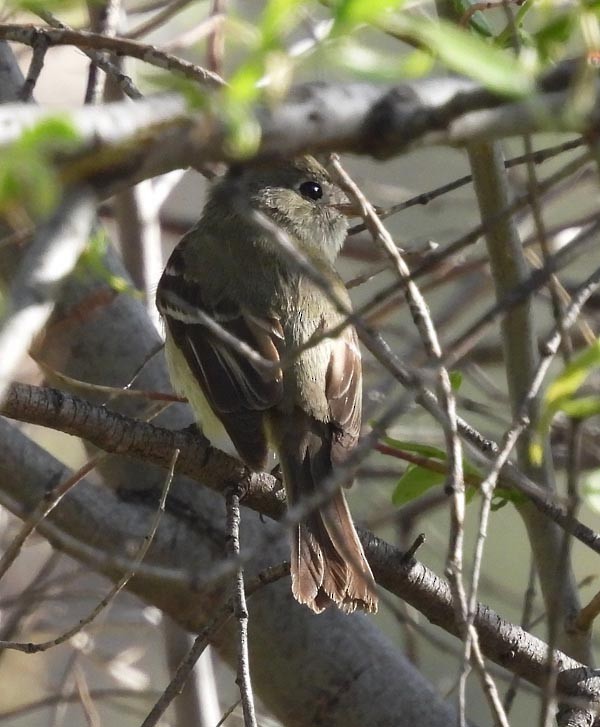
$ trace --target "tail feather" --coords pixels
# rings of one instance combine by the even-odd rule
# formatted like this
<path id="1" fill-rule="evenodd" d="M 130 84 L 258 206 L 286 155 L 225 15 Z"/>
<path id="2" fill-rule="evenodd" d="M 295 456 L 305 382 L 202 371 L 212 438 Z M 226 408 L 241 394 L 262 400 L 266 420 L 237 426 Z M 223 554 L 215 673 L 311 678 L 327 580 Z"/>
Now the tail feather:
<path id="1" fill-rule="evenodd" d="M 333 604 L 349 613 L 357 609 L 372 612 L 377 611 L 377 599 L 375 583 L 350 515 L 343 491 L 338 490 L 329 501 L 310 514 L 293 530 L 291 563 L 292 589 L 295 599 L 319 613 Z M 316 446 L 307 446 L 300 456 L 281 456 L 287 494 L 290 505 L 296 504 L 302 497 L 309 496 L 332 471 L 331 460 L 326 442 L 319 438 Z"/>

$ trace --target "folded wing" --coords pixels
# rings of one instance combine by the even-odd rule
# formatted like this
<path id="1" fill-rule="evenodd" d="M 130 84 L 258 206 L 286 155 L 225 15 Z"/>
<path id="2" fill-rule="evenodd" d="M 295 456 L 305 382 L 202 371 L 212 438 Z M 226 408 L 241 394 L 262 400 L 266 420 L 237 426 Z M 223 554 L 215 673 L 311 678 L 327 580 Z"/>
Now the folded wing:
<path id="1" fill-rule="evenodd" d="M 269 448 L 263 429 L 264 412 L 279 403 L 283 392 L 283 375 L 279 364 L 284 342 L 283 330 L 277 317 L 258 317 L 227 300 L 220 300 L 215 307 L 204 299 L 200 283 L 185 276 L 182 255 L 177 249 L 173 254 L 158 286 L 157 304 L 175 344 L 182 353 L 189 368 L 216 416 L 220 419 L 242 459 L 252 468 L 261 469 L 267 465 Z"/>

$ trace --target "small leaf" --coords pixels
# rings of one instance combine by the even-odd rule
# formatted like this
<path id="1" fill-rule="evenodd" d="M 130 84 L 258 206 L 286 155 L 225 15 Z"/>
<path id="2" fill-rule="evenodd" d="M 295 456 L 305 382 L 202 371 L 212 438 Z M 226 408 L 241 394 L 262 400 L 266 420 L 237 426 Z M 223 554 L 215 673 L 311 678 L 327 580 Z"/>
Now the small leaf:
<path id="1" fill-rule="evenodd" d="M 9 217 L 19 210 L 34 218 L 39 218 L 49 214 L 59 198 L 61 187 L 53 162 L 55 154 L 72 149 L 79 138 L 74 126 L 65 118 L 56 116 L 42 120 L 24 132 L 17 141 L 2 149 L 0 156 L 0 210 Z"/>
<path id="2" fill-rule="evenodd" d="M 582 420 L 600 414 L 600 397 L 593 395 L 564 400 L 560 405 L 560 410 L 569 416 L 576 419 Z"/>
<path id="3" fill-rule="evenodd" d="M 399 506 L 403 505 L 415 499 L 433 487 L 443 484 L 445 480 L 445 475 L 441 473 L 436 472 L 414 465 L 409 465 L 403 475 L 398 482 L 392 496 L 392 501 L 394 505 Z"/>
<path id="4" fill-rule="evenodd" d="M 397 440 L 388 436 L 383 437 L 383 441 L 390 446 L 397 449 L 413 452 L 445 462 L 448 459 L 445 451 L 436 447 L 415 442 Z"/>
<path id="5" fill-rule="evenodd" d="M 294 17 L 297 13 L 299 8 L 302 4 L 301 0 L 270 0 L 266 5 L 260 21 L 259 27 L 262 37 L 262 46 L 265 51 L 279 46 L 280 39 L 282 35 L 289 33 L 294 26 Z"/>
<path id="6" fill-rule="evenodd" d="M 354 26 L 360 24 L 368 24 L 376 22 L 384 14 L 393 10 L 398 9 L 404 5 L 404 0 L 339 0 L 335 9 L 334 16 L 334 32 L 348 32 L 348 26 Z"/>
<path id="7" fill-rule="evenodd" d="M 510 502 L 514 504 L 521 504 L 527 501 L 527 497 L 521 493 L 517 492 L 517 491 L 501 487 L 496 487 L 493 495 L 491 507 L 492 511 L 495 511 L 500 509 Z"/>
<path id="8" fill-rule="evenodd" d="M 430 445 L 407 441 L 397 440 L 388 436 L 384 436 L 382 440 L 391 447 L 399 450 L 403 450 L 408 452 L 412 452 L 443 462 L 447 462 L 447 455 L 444 450 Z M 463 458 L 463 468 L 466 473 L 481 478 L 482 476 L 480 470 L 471 463 L 465 458 Z"/>
<path id="9" fill-rule="evenodd" d="M 550 428 L 554 417 L 560 410 L 575 418 L 584 419 L 600 413 L 597 397 L 593 396 L 573 397 L 587 378 L 600 364 L 600 338 L 574 358 L 546 389 L 537 426 L 531 441 L 529 455 L 534 464 L 541 463 L 543 452 L 543 442 Z"/>
<path id="10" fill-rule="evenodd" d="M 543 445 L 540 437 L 536 433 L 532 438 L 529 448 L 529 457 L 532 464 L 537 467 L 541 466 L 543 459 Z"/>
<path id="11" fill-rule="evenodd" d="M 462 372 L 457 370 L 449 372 L 449 377 L 452 390 L 456 392 L 459 390 L 462 384 L 463 378 Z"/>
<path id="12" fill-rule="evenodd" d="M 548 406 L 552 406 L 559 400 L 574 394 L 584 382 L 587 377 L 596 366 L 600 365 L 600 339 L 599 339 L 578 355 L 568 364 L 560 375 L 548 387 L 545 396 L 545 401 Z"/>
<path id="13" fill-rule="evenodd" d="M 488 38 L 493 36 L 493 32 L 484 15 L 485 14 L 478 10 L 469 17 L 469 25 L 481 35 Z M 467 13 L 471 11 L 472 6 L 477 4 L 476 0 L 452 0 L 452 4 L 459 18 L 461 18 Z"/>
<path id="14" fill-rule="evenodd" d="M 553 57 L 556 51 L 559 51 L 564 48 L 564 44 L 569 40 L 575 26 L 575 15 L 571 13 L 562 13 L 553 18 L 531 36 L 543 61 Z"/>

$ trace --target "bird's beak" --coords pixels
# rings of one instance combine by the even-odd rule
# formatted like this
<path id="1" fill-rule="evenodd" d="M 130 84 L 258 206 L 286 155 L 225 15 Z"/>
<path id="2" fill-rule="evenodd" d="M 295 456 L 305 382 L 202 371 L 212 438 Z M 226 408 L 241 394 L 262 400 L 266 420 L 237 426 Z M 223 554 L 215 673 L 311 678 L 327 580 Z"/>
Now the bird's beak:
<path id="1" fill-rule="evenodd" d="M 361 210 L 358 204 L 348 201 L 343 202 L 331 204 L 330 206 L 343 214 L 344 216 L 352 218 L 353 217 L 361 217 Z"/>
<path id="2" fill-rule="evenodd" d="M 331 204 L 330 206 L 342 213 L 345 216 L 350 218 L 357 217 L 362 217 L 362 211 L 359 205 L 355 202 L 345 201 L 346 202 Z M 382 208 L 375 206 L 374 208 L 376 213 L 379 215 L 382 210 Z"/>

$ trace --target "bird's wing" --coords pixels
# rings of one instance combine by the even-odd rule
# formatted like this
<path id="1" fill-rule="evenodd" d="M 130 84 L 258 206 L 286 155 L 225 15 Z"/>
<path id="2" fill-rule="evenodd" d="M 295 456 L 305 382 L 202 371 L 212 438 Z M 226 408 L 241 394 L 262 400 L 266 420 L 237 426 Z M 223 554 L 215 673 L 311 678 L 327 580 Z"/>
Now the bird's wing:
<path id="1" fill-rule="evenodd" d="M 201 283 L 185 276 L 182 254 L 176 250 L 160 280 L 157 292 L 157 304 L 174 342 L 185 358 L 187 364 L 216 416 L 220 419 L 243 460 L 256 469 L 264 467 L 267 461 L 268 448 L 263 429 L 263 412 L 280 402 L 283 390 L 283 377 L 279 363 L 285 335 L 277 317 L 258 317 L 227 300 L 220 300 L 218 305 L 210 305 L 203 295 Z"/>
<path id="2" fill-rule="evenodd" d="M 360 432 L 362 409 L 362 375 L 361 356 L 355 329 L 349 325 L 334 341 L 326 378 L 326 394 L 329 405 L 330 414 L 334 429 L 331 456 L 334 463 L 343 461 L 358 440 Z"/>

